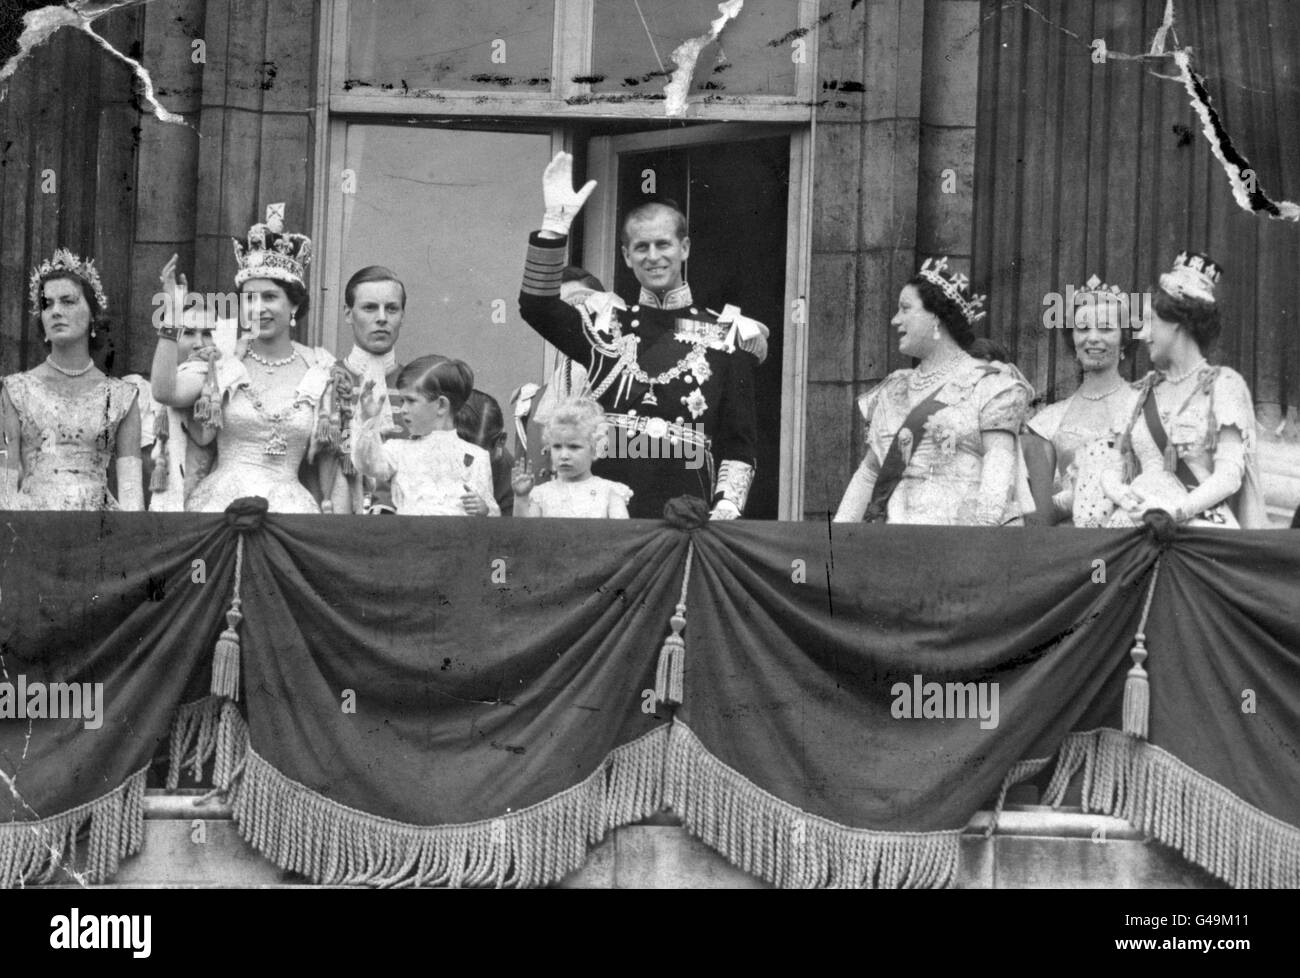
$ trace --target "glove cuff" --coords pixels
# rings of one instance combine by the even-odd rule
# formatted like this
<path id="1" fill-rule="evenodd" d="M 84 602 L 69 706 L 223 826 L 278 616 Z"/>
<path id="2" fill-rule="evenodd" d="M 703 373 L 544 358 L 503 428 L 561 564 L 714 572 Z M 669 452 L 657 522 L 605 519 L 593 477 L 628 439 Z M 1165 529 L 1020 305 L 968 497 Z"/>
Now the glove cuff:
<path id="1" fill-rule="evenodd" d="M 728 459 L 721 462 L 715 487 L 714 502 L 724 500 L 734 505 L 739 513 L 743 513 L 748 494 L 755 474 L 754 466 L 735 460 Z"/>

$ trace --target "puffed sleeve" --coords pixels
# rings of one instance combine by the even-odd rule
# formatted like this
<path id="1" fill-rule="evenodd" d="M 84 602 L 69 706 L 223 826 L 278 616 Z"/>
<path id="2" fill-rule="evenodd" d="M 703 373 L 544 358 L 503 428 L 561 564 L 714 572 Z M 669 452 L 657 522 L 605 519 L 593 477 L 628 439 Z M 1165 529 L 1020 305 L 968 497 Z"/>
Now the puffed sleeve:
<path id="1" fill-rule="evenodd" d="M 888 449 L 888 440 L 892 439 L 894 432 L 886 430 L 887 426 L 882 424 L 880 419 L 883 402 L 889 392 L 891 385 L 906 384 L 906 373 L 897 372 L 857 398 L 857 408 L 864 422 L 864 439 L 867 452 L 875 455 L 877 465 L 882 460 Z"/>
<path id="2" fill-rule="evenodd" d="M 1248 456 L 1255 454 L 1257 442 L 1257 429 L 1252 396 L 1244 378 L 1234 370 L 1223 366 L 1214 382 L 1212 407 L 1213 415 L 1212 427 L 1216 438 L 1220 429 L 1232 426 L 1240 430 L 1244 452 Z"/>
<path id="3" fill-rule="evenodd" d="M 549 516 L 550 500 L 551 493 L 554 483 L 549 482 L 534 486 L 529 496 L 529 503 L 534 517 L 544 517 Z"/>
<path id="4" fill-rule="evenodd" d="M 1025 382 L 1019 380 L 1003 367 L 987 374 L 979 383 L 980 396 L 979 425 L 981 432 L 1002 431 L 1017 435 L 1024 424 L 1032 391 Z"/>

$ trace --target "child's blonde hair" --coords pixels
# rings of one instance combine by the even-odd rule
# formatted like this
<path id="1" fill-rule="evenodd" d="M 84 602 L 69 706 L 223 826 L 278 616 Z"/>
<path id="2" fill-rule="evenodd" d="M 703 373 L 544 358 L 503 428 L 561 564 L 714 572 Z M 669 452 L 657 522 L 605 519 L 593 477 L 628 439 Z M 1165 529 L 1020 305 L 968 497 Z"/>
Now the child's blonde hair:
<path id="1" fill-rule="evenodd" d="M 604 412 L 600 404 L 589 398 L 578 398 L 561 402 L 557 404 L 550 418 L 543 427 L 543 441 L 549 444 L 556 429 L 570 427 L 577 429 L 595 448 L 605 425 Z"/>

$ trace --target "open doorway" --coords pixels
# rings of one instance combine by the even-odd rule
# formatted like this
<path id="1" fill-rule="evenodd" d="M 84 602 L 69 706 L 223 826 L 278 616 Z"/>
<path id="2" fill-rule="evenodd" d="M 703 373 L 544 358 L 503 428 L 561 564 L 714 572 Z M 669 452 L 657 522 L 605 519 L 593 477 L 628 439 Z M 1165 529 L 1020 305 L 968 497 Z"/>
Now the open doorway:
<path id="1" fill-rule="evenodd" d="M 756 369 L 757 470 L 745 513 L 746 517 L 776 519 L 780 513 L 782 423 L 788 262 L 791 138 L 789 133 L 765 128 L 709 126 L 707 131 L 684 129 L 594 138 L 589 145 L 589 175 L 601 182 L 585 223 L 584 265 L 624 298 L 635 297 L 638 285 L 619 252 L 618 220 L 630 209 L 649 196 L 672 198 L 687 213 L 692 253 L 684 271 L 697 303 L 718 312 L 729 303 L 769 327 L 768 359 Z"/>

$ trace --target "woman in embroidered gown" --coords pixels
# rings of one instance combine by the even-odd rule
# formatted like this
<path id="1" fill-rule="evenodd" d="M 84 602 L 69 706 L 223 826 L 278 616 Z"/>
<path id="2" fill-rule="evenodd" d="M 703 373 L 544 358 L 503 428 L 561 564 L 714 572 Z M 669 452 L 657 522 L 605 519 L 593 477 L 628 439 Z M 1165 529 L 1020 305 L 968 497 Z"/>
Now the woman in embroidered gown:
<path id="1" fill-rule="evenodd" d="M 0 402 L 7 453 L 0 475 L 0 508 L 39 510 L 143 510 L 143 488 L 140 455 L 140 421 L 135 384 L 106 376 L 96 368 L 90 354 L 91 345 L 105 325 L 106 298 L 92 261 L 84 261 L 66 249 L 60 249 L 33 273 L 29 295 L 35 324 L 41 329 L 49 353 L 45 361 L 34 369 L 4 378 Z M 117 499 L 108 490 L 109 459 L 116 459 Z"/>
<path id="2" fill-rule="evenodd" d="M 186 502 L 187 511 L 218 512 L 243 496 L 264 496 L 272 513 L 321 513 L 320 498 L 328 499 L 338 465 L 332 447 L 338 444 L 330 371 L 335 358 L 323 349 L 312 349 L 292 340 L 292 330 L 309 305 L 302 273 L 311 256 L 310 241 L 300 234 L 285 234 L 275 205 L 266 222 L 250 229 L 247 247 L 236 241 L 242 321 L 252 337 L 240 340 L 234 356 L 215 358 L 204 374 L 178 369 L 174 327 L 163 326 L 152 369 L 156 399 L 175 408 L 191 408 L 201 428 L 195 440 L 216 439 L 217 459 L 212 471 L 197 485 Z M 310 490 L 298 478 L 303 459 L 315 464 L 318 483 Z M 163 269 L 164 292 L 174 295 L 177 290 L 173 260 Z"/>
<path id="3" fill-rule="evenodd" d="M 1115 286 L 1105 284 L 1093 275 L 1084 291 L 1076 293 L 1073 328 L 1062 332 L 1083 373 L 1080 386 L 1070 397 L 1043 408 L 1028 421 L 1029 430 L 1038 435 L 1049 456 L 1048 469 L 1053 472 L 1052 522 L 1072 522 L 1081 526 L 1103 526 L 1113 506 L 1102 492 L 1085 489 L 1076 503 L 1075 492 L 1078 475 L 1075 455 L 1086 446 L 1097 441 L 1112 441 L 1124 428 L 1136 402 L 1136 392 L 1120 375 L 1119 366 L 1132 342 L 1128 298 Z"/>
<path id="4" fill-rule="evenodd" d="M 1018 437 L 1033 390 L 1003 364 L 981 362 L 965 352 L 973 340 L 972 325 L 983 316 L 983 296 L 971 296 L 964 276 L 950 274 L 943 259 L 936 263 L 929 260 L 900 293 L 899 310 L 891 322 L 900 332 L 900 353 L 920 359 L 918 368 L 898 370 L 858 401 L 867 426 L 867 453 L 845 492 L 835 516 L 836 521 L 883 520 L 893 523 L 992 525 L 1022 524 L 1021 466 Z"/>
<path id="5" fill-rule="evenodd" d="M 1180 522 L 1201 526 L 1260 528 L 1268 526 L 1258 467 L 1256 428 L 1252 397 L 1244 378 L 1230 367 L 1211 365 L 1205 357 L 1221 329 L 1215 294 L 1222 268 L 1202 253 L 1180 253 L 1171 272 L 1161 275 L 1144 335 L 1156 370 L 1138 384 L 1137 399 L 1121 445 L 1131 453 L 1137 475 L 1115 495 L 1120 507 L 1111 525 L 1135 525 L 1148 510 L 1163 509 Z"/>

